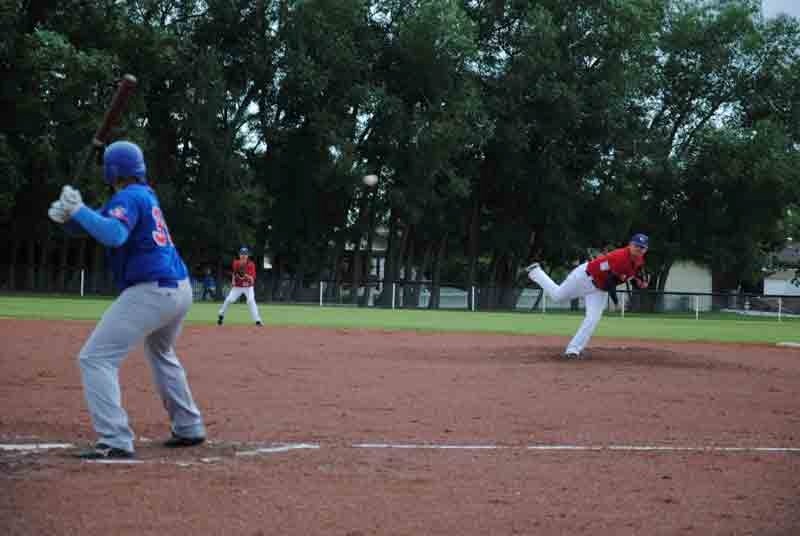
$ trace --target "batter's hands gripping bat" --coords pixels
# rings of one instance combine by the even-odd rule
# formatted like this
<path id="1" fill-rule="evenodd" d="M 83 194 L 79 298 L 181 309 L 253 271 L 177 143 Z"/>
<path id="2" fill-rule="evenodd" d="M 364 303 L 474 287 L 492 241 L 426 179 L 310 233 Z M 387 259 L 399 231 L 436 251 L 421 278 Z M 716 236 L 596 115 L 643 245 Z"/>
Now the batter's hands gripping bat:
<path id="1" fill-rule="evenodd" d="M 107 142 L 112 128 L 118 123 L 127 104 L 137 84 L 137 78 L 130 74 L 125 74 L 120 81 L 116 92 L 106 112 L 102 122 L 96 131 L 86 151 L 85 158 L 80 162 L 75 175 L 75 179 L 80 179 L 92 159 L 97 155 Z"/>

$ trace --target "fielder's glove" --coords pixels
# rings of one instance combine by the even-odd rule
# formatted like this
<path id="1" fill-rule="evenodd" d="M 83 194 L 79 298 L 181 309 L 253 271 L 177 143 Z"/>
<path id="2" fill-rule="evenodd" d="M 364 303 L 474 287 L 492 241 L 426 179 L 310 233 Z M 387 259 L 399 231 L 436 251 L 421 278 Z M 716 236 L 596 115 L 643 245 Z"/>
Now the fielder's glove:
<path id="1" fill-rule="evenodd" d="M 65 185 L 62 189 L 61 195 L 59 200 L 62 205 L 64 210 L 68 213 L 70 218 L 83 206 L 83 203 L 81 195 L 79 191 L 69 185 Z"/>
<path id="2" fill-rule="evenodd" d="M 60 199 L 53 202 L 48 210 L 48 215 L 51 220 L 57 223 L 62 224 L 66 223 L 70 219 L 70 215 L 64 206 Z"/>
<path id="3" fill-rule="evenodd" d="M 644 272 L 639 272 L 634 278 L 634 282 L 639 289 L 644 289 L 648 288 L 649 284 L 649 279 L 648 275 Z"/>

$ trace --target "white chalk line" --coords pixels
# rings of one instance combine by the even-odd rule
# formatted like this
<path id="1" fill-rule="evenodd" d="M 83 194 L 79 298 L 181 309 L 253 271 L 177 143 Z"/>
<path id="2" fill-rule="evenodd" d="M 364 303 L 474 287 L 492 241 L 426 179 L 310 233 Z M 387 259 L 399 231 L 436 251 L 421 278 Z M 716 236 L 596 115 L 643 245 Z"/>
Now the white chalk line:
<path id="1" fill-rule="evenodd" d="M 487 444 L 391 443 L 355 443 L 343 447 L 360 450 L 384 450 L 388 449 L 405 450 L 476 451 L 506 451 L 510 450 L 536 452 L 611 452 L 712 453 L 789 454 L 800 453 L 800 447 L 750 446 L 714 446 L 648 445 L 624 444 L 594 445 L 559 444 L 517 445 Z M 225 461 L 223 456 L 213 456 L 190 460 L 175 460 L 167 458 L 145 459 L 114 459 L 82 460 L 87 463 L 125 465 L 130 465 L 150 463 L 173 464 L 182 467 L 212 464 Z M 319 450 L 326 447 L 315 443 L 281 443 L 234 451 L 234 457 L 251 457 L 303 450 Z M 19 452 L 26 454 L 51 450 L 75 448 L 71 443 L 16 443 L 12 444 L 0 444 L 0 451 Z M 336 445 L 328 448 L 342 448 Z"/>
<path id="2" fill-rule="evenodd" d="M 317 444 L 300 443 L 298 444 L 287 444 L 265 447 L 261 447 L 253 450 L 245 451 L 238 451 L 234 454 L 237 456 L 252 456 L 256 455 L 287 452 L 293 450 L 309 449 L 314 450 L 322 448 Z"/>
<path id="3" fill-rule="evenodd" d="M 61 449 L 74 448 L 74 445 L 69 443 L 31 443 L 27 444 L 0 444 L 0 450 L 5 451 L 34 451 L 56 449 Z"/>
<path id="4" fill-rule="evenodd" d="M 648 445 L 576 445 L 564 444 L 542 445 L 513 446 L 507 445 L 451 445 L 429 444 L 362 443 L 352 445 L 353 448 L 367 449 L 446 450 L 513 450 L 546 451 L 631 451 L 678 452 L 725 452 L 754 453 L 758 452 L 769 453 L 800 453 L 800 447 L 741 447 L 719 446 L 670 446 Z"/>

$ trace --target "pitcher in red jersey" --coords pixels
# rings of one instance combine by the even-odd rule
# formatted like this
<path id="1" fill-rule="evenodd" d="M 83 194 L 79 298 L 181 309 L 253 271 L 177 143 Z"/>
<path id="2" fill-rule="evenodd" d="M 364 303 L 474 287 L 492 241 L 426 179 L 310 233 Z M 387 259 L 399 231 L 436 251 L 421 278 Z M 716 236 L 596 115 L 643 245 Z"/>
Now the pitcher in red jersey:
<path id="1" fill-rule="evenodd" d="M 631 281 L 640 288 L 646 288 L 648 284 L 647 278 L 642 275 L 645 261 L 645 255 L 649 246 L 649 237 L 638 232 L 631 239 L 628 245 L 597 257 L 574 268 L 561 285 L 557 285 L 541 268 L 536 262 L 526 268 L 530 279 L 540 285 L 546 294 L 552 299 L 559 302 L 580 298 L 584 298 L 585 306 L 585 318 L 577 332 L 566 348 L 565 357 L 569 359 L 581 359 L 583 351 L 597 326 L 605 308 L 608 296 L 617 304 L 616 287 L 620 284 Z"/>

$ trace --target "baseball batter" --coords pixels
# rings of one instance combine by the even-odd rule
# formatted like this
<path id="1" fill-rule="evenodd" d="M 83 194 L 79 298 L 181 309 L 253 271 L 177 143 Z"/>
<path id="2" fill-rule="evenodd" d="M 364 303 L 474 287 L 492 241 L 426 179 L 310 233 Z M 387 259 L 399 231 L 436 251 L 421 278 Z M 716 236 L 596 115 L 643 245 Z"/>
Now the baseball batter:
<path id="1" fill-rule="evenodd" d="M 630 280 L 640 288 L 647 288 L 648 280 L 642 274 L 646 253 L 649 246 L 649 239 L 646 235 L 638 233 L 632 237 L 627 247 L 617 249 L 586 262 L 573 269 L 561 285 L 557 285 L 541 268 L 536 262 L 526 268 L 530 279 L 540 285 L 545 293 L 552 299 L 558 302 L 566 301 L 583 297 L 585 304 L 585 317 L 580 327 L 566 348 L 565 357 L 569 359 L 580 359 L 584 350 L 597 326 L 605 308 L 608 296 L 617 304 L 616 287 L 620 284 Z"/>
<path id="2" fill-rule="evenodd" d="M 94 447 L 78 454 L 83 459 L 114 458 L 130 458 L 134 456 L 134 435 L 120 400 L 119 367 L 132 348 L 141 341 L 152 369 L 154 381 L 171 422 L 171 436 L 164 444 L 169 447 L 182 447 L 200 444 L 205 440 L 205 427 L 201 414 L 192 397 L 184 369 L 174 351 L 174 345 L 192 301 L 192 292 L 186 267 L 174 244 L 155 193 L 147 184 L 145 159 L 139 146 L 126 141 L 119 141 L 108 146 L 103 157 L 105 182 L 116 192 L 103 207 L 96 211 L 84 206 L 80 192 L 70 186 L 64 186 L 60 198 L 51 205 L 48 214 L 53 221 L 60 223 L 71 233 L 86 232 L 107 247 L 107 259 L 120 294 L 106 311 L 79 353 L 79 364 L 87 404 L 98 439 Z"/>
<path id="3" fill-rule="evenodd" d="M 233 260 L 232 267 L 232 272 L 231 289 L 228 295 L 224 301 L 218 313 L 218 325 L 222 325 L 224 321 L 224 315 L 229 305 L 236 302 L 243 295 L 245 295 L 249 309 L 250 315 L 258 327 L 263 325 L 255 299 L 254 288 L 256 277 L 256 270 L 255 263 L 249 259 L 250 252 L 247 247 L 241 247 L 239 251 L 239 258 Z"/>

